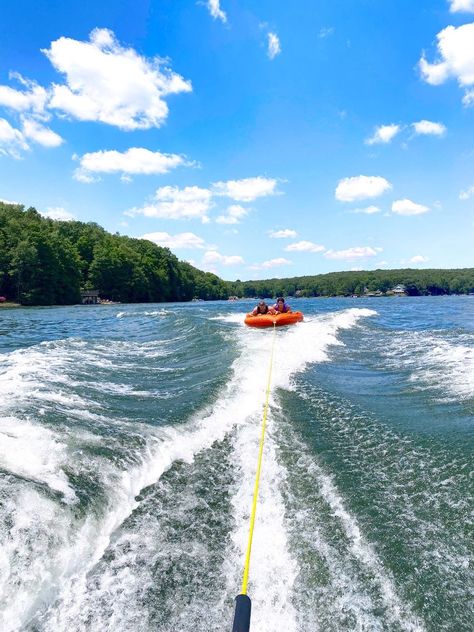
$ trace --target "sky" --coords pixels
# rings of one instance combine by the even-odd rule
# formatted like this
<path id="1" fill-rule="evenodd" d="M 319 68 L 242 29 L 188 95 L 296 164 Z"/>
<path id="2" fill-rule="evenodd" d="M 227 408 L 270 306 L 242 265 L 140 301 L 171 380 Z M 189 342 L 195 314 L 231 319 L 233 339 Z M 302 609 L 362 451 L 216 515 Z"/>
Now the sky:
<path id="1" fill-rule="evenodd" d="M 177 257 L 229 281 L 310 275 L 340 270 L 473 267 L 474 235 L 474 0 L 300 0 L 294 4 L 277 0 L 81 0 L 9 0 L 0 6 L 0 200 L 33 206 L 42 214 L 56 219 L 94 221 L 109 231 L 146 239 L 169 248 Z"/>

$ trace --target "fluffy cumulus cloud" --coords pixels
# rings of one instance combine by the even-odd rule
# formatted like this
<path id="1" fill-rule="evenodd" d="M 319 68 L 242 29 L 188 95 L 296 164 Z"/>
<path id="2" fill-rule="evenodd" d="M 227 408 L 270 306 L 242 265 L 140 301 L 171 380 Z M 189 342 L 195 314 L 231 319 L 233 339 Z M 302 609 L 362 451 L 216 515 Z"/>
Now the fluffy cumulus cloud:
<path id="1" fill-rule="evenodd" d="M 172 71 L 158 58 L 148 59 L 140 55 L 134 49 L 122 47 L 116 39 L 114 33 L 107 29 L 94 29 L 88 42 L 62 37 L 52 42 L 50 48 L 43 51 L 57 71 L 65 76 L 65 84 L 53 84 L 48 107 L 82 121 L 97 121 L 116 126 L 124 130 L 145 129 L 162 125 L 168 114 L 168 107 L 164 98 L 171 94 L 192 91 L 191 83 Z"/>
<path id="2" fill-rule="evenodd" d="M 211 16 L 215 19 L 220 20 L 225 23 L 227 22 L 227 17 L 225 13 L 220 6 L 220 0 L 207 0 L 207 7 Z"/>
<path id="3" fill-rule="evenodd" d="M 65 37 L 61 37 L 51 43 L 50 48 L 43 51 L 57 71 L 66 77 L 64 83 L 55 83 L 46 88 L 15 73 L 10 73 L 10 78 L 20 84 L 19 90 L 5 85 L 0 85 L 0 105 L 17 118 L 16 127 L 4 119 L 0 119 L 0 152 L 17 158 L 21 156 L 21 152 L 29 149 L 29 141 L 48 147 L 56 147 L 64 141 L 58 134 L 44 124 L 52 118 L 53 112 L 84 121 L 96 121 L 116 126 L 124 130 L 146 129 L 162 125 L 168 114 L 168 107 L 165 99 L 168 95 L 192 90 L 191 83 L 170 69 L 163 60 L 156 58 L 149 59 L 139 55 L 134 49 L 121 47 L 113 32 L 107 29 L 96 29 L 91 33 L 89 41 L 80 41 Z M 90 181 L 91 175 L 85 171 L 78 175 L 84 181 Z"/>
<path id="4" fill-rule="evenodd" d="M 221 215 L 216 218 L 216 223 L 227 224 L 236 224 L 240 223 L 241 219 L 248 214 L 248 209 L 240 205 L 230 205 L 227 209 L 225 214 Z"/>
<path id="5" fill-rule="evenodd" d="M 469 12 L 474 13 L 474 0 L 448 0 L 450 4 L 450 11 L 454 13 L 455 12 Z"/>
<path id="6" fill-rule="evenodd" d="M 426 257 L 422 255 L 414 255 L 409 261 L 409 263 L 414 264 L 419 264 L 426 263 L 429 259 Z"/>
<path id="7" fill-rule="evenodd" d="M 474 85 L 474 22 L 456 27 L 450 25 L 437 34 L 437 45 L 439 56 L 439 60 L 432 63 L 428 62 L 424 54 L 418 62 L 423 79 L 431 85 L 440 85 L 453 76 L 461 87 L 465 88 L 465 93 L 463 101 L 465 105 L 471 105 L 474 101 L 474 90 L 468 88 Z"/>
<path id="8" fill-rule="evenodd" d="M 50 129 L 46 127 L 36 119 L 30 119 L 22 117 L 22 128 L 18 129 L 12 126 L 6 119 L 0 118 L 0 154 L 7 155 L 16 159 L 20 158 L 24 152 L 30 149 L 30 145 L 28 141 L 47 147 L 55 147 L 61 145 L 63 140 L 60 136 Z"/>
<path id="9" fill-rule="evenodd" d="M 365 141 L 367 145 L 380 144 L 384 144 L 388 143 L 399 133 L 401 129 L 400 125 L 394 124 L 390 124 L 388 125 L 383 125 L 376 128 L 372 136 Z"/>
<path id="10" fill-rule="evenodd" d="M 446 128 L 444 124 L 438 122 L 434 122 L 427 120 L 421 120 L 412 124 L 416 134 L 423 135 L 428 135 L 443 136 L 446 132 Z"/>
<path id="11" fill-rule="evenodd" d="M 215 205 L 214 198 L 227 197 L 237 201 L 251 201 L 258 198 L 276 194 L 277 179 L 258 177 L 239 180 L 232 180 L 213 183 L 209 189 L 196 186 L 187 186 L 181 189 L 175 186 L 166 186 L 158 188 L 153 199 L 141 207 L 131 208 L 123 214 L 133 217 L 137 215 L 167 219 L 200 219 L 204 223 L 209 222 L 208 211 Z M 118 152 L 98 152 L 84 156 L 75 175 L 77 179 L 87 182 L 94 181 L 95 175 L 100 169 L 104 172 L 122 171 L 122 177 L 128 178 L 132 173 L 144 173 L 145 165 L 147 169 L 154 169 L 158 174 L 158 165 L 162 168 L 171 168 L 178 161 L 184 161 L 183 157 L 149 152 L 145 150 L 136 150 L 140 159 L 135 164 L 135 170 L 132 170 L 133 162 L 127 161 L 128 153 L 122 154 Z M 238 224 L 248 214 L 249 209 L 237 204 L 232 204 L 215 219 L 218 224 Z M 88 162 L 84 160 L 85 156 L 89 156 Z"/>
<path id="12" fill-rule="evenodd" d="M 206 267 L 210 265 L 222 265 L 226 266 L 239 265 L 244 263 L 244 259 L 238 255 L 223 255 L 216 250 L 209 250 L 204 254 L 203 258 L 203 262 Z"/>
<path id="13" fill-rule="evenodd" d="M 62 221 L 72 221 L 76 220 L 76 217 L 61 207 L 49 207 L 44 211 L 40 211 L 40 214 L 50 219 Z"/>
<path id="14" fill-rule="evenodd" d="M 468 199 L 474 195 L 474 184 L 466 189 L 460 192 L 459 197 L 459 199 L 463 200 L 467 200 Z"/>
<path id="15" fill-rule="evenodd" d="M 21 157 L 22 151 L 28 150 L 29 146 L 22 132 L 11 125 L 7 120 L 0 118 L 0 155 L 10 156 L 17 159 Z"/>
<path id="16" fill-rule="evenodd" d="M 255 267 L 259 268 L 257 269 L 268 269 L 285 265 L 291 265 L 292 263 L 291 261 L 285 258 L 281 257 L 279 258 L 275 258 L 265 261 Z"/>
<path id="17" fill-rule="evenodd" d="M 157 189 L 153 201 L 140 208 L 136 207 L 125 212 L 125 215 L 132 216 L 141 215 L 164 219 L 199 219 L 204 223 L 209 222 L 208 213 L 211 206 L 212 193 L 207 189 L 196 186 L 189 186 L 182 189 L 174 186 L 165 186 Z"/>
<path id="18" fill-rule="evenodd" d="M 280 239 L 285 238 L 293 238 L 297 236 L 297 232 L 295 230 L 291 229 L 281 229 L 283 230 L 279 230 L 269 231 L 268 235 L 272 238 Z"/>
<path id="19" fill-rule="evenodd" d="M 124 175 L 136 175 L 140 174 L 151 175 L 164 174 L 179 166 L 192 164 L 184 156 L 175 154 L 165 154 L 158 151 L 153 152 L 144 148 L 131 148 L 124 152 L 112 150 L 87 153 L 80 158 L 80 167 L 76 170 L 74 175 L 75 179 L 84 182 L 95 181 L 94 174 L 101 173 L 105 174 L 120 173 Z"/>
<path id="20" fill-rule="evenodd" d="M 381 195 L 392 188 L 391 183 L 381 176 L 367 176 L 362 175 L 358 176 L 345 178 L 339 181 L 335 191 L 335 196 L 338 201 L 350 202 L 377 197 Z"/>
<path id="21" fill-rule="evenodd" d="M 23 121 L 23 133 L 25 137 L 45 147 L 57 147 L 63 143 L 62 137 L 36 120 L 34 119 L 29 119 L 25 118 Z"/>
<path id="22" fill-rule="evenodd" d="M 285 247 L 285 251 L 292 252 L 311 252 L 316 253 L 324 251 L 325 247 L 321 245 L 308 241 L 303 240 L 298 242 L 292 243 Z"/>
<path id="23" fill-rule="evenodd" d="M 328 250 L 324 255 L 326 258 L 334 260 L 346 260 L 348 261 L 355 260 L 379 255 L 377 254 L 383 250 L 380 248 L 374 248 L 365 246 L 363 247 L 353 247 L 348 249 L 335 251 L 336 250 Z"/>
<path id="24" fill-rule="evenodd" d="M 392 212 L 399 215 L 408 216 L 424 214 L 430 210 L 430 208 L 424 205 L 416 203 L 406 198 L 404 199 L 397 200 L 392 203 Z"/>
<path id="25" fill-rule="evenodd" d="M 216 182 L 212 186 L 213 193 L 217 196 L 224 196 L 240 202 L 248 202 L 253 201 L 258 198 L 276 194 L 277 180 L 272 178 L 267 178 L 260 176 L 236 180 L 232 180 Z"/>
<path id="26" fill-rule="evenodd" d="M 273 60 L 277 56 L 281 53 L 281 46 L 279 38 L 277 34 L 270 31 L 267 35 L 267 52 L 269 59 Z"/>
<path id="27" fill-rule="evenodd" d="M 40 115 L 44 114 L 49 96 L 47 90 L 36 83 L 36 82 L 25 79 L 18 73 L 10 73 L 10 78 L 19 82 L 24 88 L 24 90 L 17 90 L 8 86 L 0 85 L 0 105 L 18 112 L 32 112 Z"/>
<path id="28" fill-rule="evenodd" d="M 151 241 L 160 246 L 168 248 L 172 250 L 183 249 L 204 249 L 206 245 L 203 239 L 191 232 L 187 232 L 171 235 L 166 232 L 155 232 L 151 233 L 143 234 L 142 238 Z"/>

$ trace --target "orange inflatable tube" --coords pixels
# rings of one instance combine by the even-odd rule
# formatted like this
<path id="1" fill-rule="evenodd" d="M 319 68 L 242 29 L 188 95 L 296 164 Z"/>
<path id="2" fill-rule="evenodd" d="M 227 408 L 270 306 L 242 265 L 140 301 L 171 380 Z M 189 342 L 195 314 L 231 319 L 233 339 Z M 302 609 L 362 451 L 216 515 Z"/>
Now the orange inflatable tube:
<path id="1" fill-rule="evenodd" d="M 287 325 L 302 321 L 303 319 L 303 314 L 298 311 L 294 312 L 289 312 L 277 314 L 260 314 L 255 316 L 251 313 L 247 314 L 244 321 L 246 325 L 259 328 L 267 327 L 271 327 L 275 324 L 277 326 Z"/>

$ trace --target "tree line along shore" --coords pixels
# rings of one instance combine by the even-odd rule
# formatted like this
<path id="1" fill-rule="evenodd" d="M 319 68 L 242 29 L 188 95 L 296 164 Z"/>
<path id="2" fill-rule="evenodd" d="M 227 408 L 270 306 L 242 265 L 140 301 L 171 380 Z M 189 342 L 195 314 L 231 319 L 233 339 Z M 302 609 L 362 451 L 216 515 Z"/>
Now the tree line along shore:
<path id="1" fill-rule="evenodd" d="M 0 296 L 5 302 L 26 305 L 61 305 L 82 303 L 81 293 L 95 290 L 103 300 L 118 302 L 160 302 L 241 298 L 271 297 L 279 295 L 298 297 L 339 296 L 379 296 L 397 293 L 412 296 L 421 295 L 474 294 L 474 268 L 458 269 L 408 269 L 338 272 L 293 278 L 229 282 L 180 260 L 167 249 L 145 240 L 109 233 L 95 223 L 53 220 L 42 216 L 33 208 L 26 209 L 21 205 L 0 203 Z"/>

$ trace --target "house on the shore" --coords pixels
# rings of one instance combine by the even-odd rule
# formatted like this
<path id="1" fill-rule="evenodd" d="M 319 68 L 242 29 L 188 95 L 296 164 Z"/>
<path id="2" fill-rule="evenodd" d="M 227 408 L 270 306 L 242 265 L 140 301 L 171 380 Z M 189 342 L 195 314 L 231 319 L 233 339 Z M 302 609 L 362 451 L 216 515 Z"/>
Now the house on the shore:
<path id="1" fill-rule="evenodd" d="M 100 304 L 101 302 L 99 295 L 99 290 L 88 290 L 84 291 L 81 291 L 81 300 L 84 305 Z"/>
<path id="2" fill-rule="evenodd" d="M 396 286 L 392 288 L 391 292 L 393 295 L 400 296 L 405 296 L 407 295 L 406 286 L 403 284 L 397 284 Z"/>
<path id="3" fill-rule="evenodd" d="M 379 297 L 384 295 L 384 294 L 381 290 L 369 291 L 367 287 L 365 287 L 364 290 L 364 296 L 367 297 Z"/>

